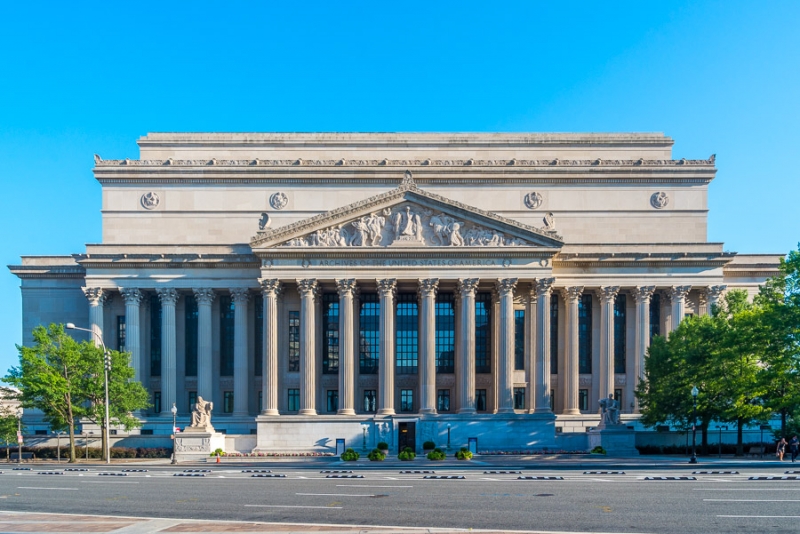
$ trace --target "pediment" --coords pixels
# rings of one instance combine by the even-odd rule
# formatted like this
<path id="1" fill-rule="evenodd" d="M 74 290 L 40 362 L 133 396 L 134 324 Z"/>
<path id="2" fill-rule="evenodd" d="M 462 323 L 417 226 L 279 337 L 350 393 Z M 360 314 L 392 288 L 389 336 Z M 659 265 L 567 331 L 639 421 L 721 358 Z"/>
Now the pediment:
<path id="1" fill-rule="evenodd" d="M 560 248 L 564 242 L 555 232 L 540 229 L 419 189 L 413 183 L 403 185 L 396 189 L 283 227 L 261 231 L 251 241 L 252 250 L 279 248 L 341 248 L 345 247 L 372 248 L 443 247 L 454 248 L 485 247 L 509 247 Z"/>

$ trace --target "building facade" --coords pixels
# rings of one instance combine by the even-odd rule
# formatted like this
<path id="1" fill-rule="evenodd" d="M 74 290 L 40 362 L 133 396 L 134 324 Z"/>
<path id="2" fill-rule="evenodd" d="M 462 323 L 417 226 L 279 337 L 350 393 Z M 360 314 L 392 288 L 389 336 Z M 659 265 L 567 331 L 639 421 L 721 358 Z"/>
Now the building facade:
<path id="1" fill-rule="evenodd" d="M 753 294 L 766 277 L 776 274 L 779 255 L 739 255 L 707 240 L 708 186 L 716 173 L 714 159 L 672 160 L 672 140 L 660 134 L 149 134 L 139 140 L 141 160 L 105 160 L 95 155 L 94 175 L 102 186 L 103 241 L 69 257 L 26 257 L 10 268 L 22 281 L 24 342 L 37 324 L 74 322 L 95 328 L 109 346 L 130 352 L 137 377 L 152 393 L 152 408 L 142 415 L 144 432 L 169 433 L 173 402 L 184 420 L 198 395 L 215 402 L 214 427 L 232 434 L 257 434 L 255 450 L 328 450 L 336 440 L 416 446 L 429 439 L 461 445 L 476 436 L 482 449 L 536 449 L 557 447 L 565 435 L 597 425 L 598 400 L 612 393 L 619 401 L 625 421 L 635 422 L 638 409 L 634 394 L 651 336 L 668 334 L 688 314 L 706 314 L 727 289 L 742 288 Z"/>

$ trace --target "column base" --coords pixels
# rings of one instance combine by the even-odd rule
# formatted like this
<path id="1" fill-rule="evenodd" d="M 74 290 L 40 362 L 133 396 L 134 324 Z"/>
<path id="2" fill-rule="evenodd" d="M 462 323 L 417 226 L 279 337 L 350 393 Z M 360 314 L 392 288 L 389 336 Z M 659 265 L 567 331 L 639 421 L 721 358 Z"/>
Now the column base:
<path id="1" fill-rule="evenodd" d="M 460 414 L 473 414 L 477 413 L 476 409 L 474 408 L 461 408 L 463 409 L 459 409 L 457 413 Z"/>
<path id="2" fill-rule="evenodd" d="M 276 409 L 266 409 L 268 410 L 263 410 L 260 415 L 263 416 L 279 416 L 280 414 L 278 410 Z"/>
<path id="3" fill-rule="evenodd" d="M 536 408 L 530 411 L 529 413 L 534 414 L 551 414 L 554 412 L 548 407 L 544 408 Z"/>
<path id="4" fill-rule="evenodd" d="M 507 413 L 515 413 L 515 410 L 512 408 L 508 408 L 502 407 L 498 409 L 496 413 L 500 414 Z"/>
<path id="5" fill-rule="evenodd" d="M 316 416 L 318 412 L 314 409 L 303 409 L 299 410 L 298 415 L 309 416 Z"/>
<path id="6" fill-rule="evenodd" d="M 419 412 L 419 414 L 437 414 L 437 410 L 432 408 L 428 409 L 421 409 Z"/>
<path id="7" fill-rule="evenodd" d="M 356 413 L 354 409 L 341 409 L 337 411 L 337 415 L 341 415 L 350 416 L 356 415 Z"/>
<path id="8" fill-rule="evenodd" d="M 377 411 L 376 415 L 383 416 L 391 415 L 395 415 L 396 413 L 394 409 L 388 408 L 382 408 Z"/>
<path id="9" fill-rule="evenodd" d="M 581 413 L 579 409 L 565 409 L 562 413 L 562 415 L 581 415 Z"/>

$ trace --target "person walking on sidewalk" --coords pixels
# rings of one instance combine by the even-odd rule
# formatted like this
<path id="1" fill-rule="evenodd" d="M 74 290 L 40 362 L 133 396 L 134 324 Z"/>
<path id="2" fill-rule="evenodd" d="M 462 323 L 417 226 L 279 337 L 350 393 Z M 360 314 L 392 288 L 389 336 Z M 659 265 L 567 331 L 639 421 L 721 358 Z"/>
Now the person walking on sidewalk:
<path id="1" fill-rule="evenodd" d="M 777 445 L 776 455 L 779 459 L 779 461 L 782 461 L 786 450 L 787 443 L 784 437 L 781 437 L 781 438 Z"/>
<path id="2" fill-rule="evenodd" d="M 791 455 L 791 462 L 794 463 L 800 451 L 800 441 L 795 434 L 789 442 L 789 447 Z"/>

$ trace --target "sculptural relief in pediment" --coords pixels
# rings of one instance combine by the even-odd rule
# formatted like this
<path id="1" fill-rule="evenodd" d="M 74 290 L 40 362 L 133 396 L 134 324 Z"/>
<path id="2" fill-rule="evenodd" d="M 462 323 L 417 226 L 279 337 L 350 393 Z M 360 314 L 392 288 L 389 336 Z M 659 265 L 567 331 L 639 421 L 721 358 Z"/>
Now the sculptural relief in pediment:
<path id="1" fill-rule="evenodd" d="M 466 220 L 463 220 L 440 211 L 432 210 L 407 202 L 375 212 L 356 219 L 317 230 L 307 235 L 291 239 L 281 245 L 291 247 L 392 247 L 425 246 L 448 247 L 492 247 L 529 246 L 533 244 L 523 239 L 507 235 L 495 229 L 491 229 Z"/>

